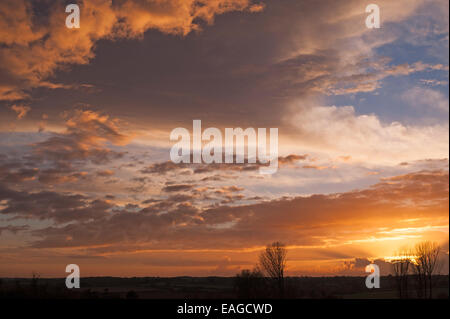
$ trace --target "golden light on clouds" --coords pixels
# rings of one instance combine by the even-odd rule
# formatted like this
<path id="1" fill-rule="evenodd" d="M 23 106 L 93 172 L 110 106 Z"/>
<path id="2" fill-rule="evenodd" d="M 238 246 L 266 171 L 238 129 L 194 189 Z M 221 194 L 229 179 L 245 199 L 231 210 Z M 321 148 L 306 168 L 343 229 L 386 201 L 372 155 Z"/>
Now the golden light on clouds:
<path id="1" fill-rule="evenodd" d="M 364 23 L 366 16 L 360 1 L 236 0 L 166 0 L 80 1 L 81 28 L 66 29 L 64 4 L 45 1 L 3 0 L 0 7 L 0 276 L 29 276 L 32 270 L 50 277 L 61 277 L 65 264 L 78 263 L 84 274 L 94 276 L 231 276 L 254 265 L 265 245 L 278 240 L 288 247 L 288 275 L 363 275 L 365 264 L 376 259 L 385 275 L 400 250 L 426 240 L 438 243 L 448 261 L 449 210 L 448 141 L 448 55 L 448 8 L 448 1 L 378 1 L 383 13 L 381 29 L 367 29 Z M 170 160 L 170 132 L 176 127 L 188 127 L 190 135 L 193 121 L 200 120 L 205 128 L 277 128 L 279 133 L 278 172 L 269 176 L 258 175 L 262 163 L 175 163 Z"/>

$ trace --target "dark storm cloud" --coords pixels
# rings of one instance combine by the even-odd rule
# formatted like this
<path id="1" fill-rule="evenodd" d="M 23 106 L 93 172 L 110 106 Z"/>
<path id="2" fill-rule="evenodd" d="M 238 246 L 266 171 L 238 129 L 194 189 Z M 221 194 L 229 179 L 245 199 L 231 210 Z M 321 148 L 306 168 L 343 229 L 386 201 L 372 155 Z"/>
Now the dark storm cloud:
<path id="1" fill-rule="evenodd" d="M 247 0 L 202 1 L 186 0 L 152 1 L 133 0 L 109 2 L 101 0 L 93 0 L 79 1 L 83 24 L 80 29 L 72 30 L 65 27 L 64 23 L 66 16 L 65 9 L 62 2 L 51 2 L 14 0 L 4 0 L 0 6 L 0 100 L 10 100 L 26 98 L 29 89 L 36 87 L 73 89 L 87 84 L 62 84 L 49 81 L 54 72 L 68 64 L 87 64 L 94 57 L 94 47 L 97 41 L 107 38 L 136 38 L 142 36 L 148 29 L 155 29 L 166 34 L 186 35 L 193 30 L 200 30 L 199 21 L 212 23 L 215 15 L 233 11 L 259 12 L 262 7 L 255 6 Z"/>
<path id="2" fill-rule="evenodd" d="M 200 6 L 195 1 L 169 1 L 159 9 L 157 4 L 141 1 L 128 1 L 118 5 L 122 9 L 128 29 L 120 35 L 133 36 L 137 34 L 143 37 L 143 41 L 131 41 L 119 45 L 105 41 L 98 45 L 95 52 L 102 60 L 89 59 L 94 55 L 93 42 L 115 32 L 109 24 L 113 24 L 117 11 L 94 3 L 88 8 L 93 13 L 105 9 L 92 39 L 77 44 L 87 43 L 90 47 L 77 50 L 80 56 L 73 63 L 91 63 L 89 68 L 77 69 L 70 73 L 58 72 L 54 80 L 61 82 L 76 81 L 81 83 L 89 81 L 102 92 L 89 97 L 90 103 L 105 106 L 111 114 L 121 114 L 126 104 L 127 116 L 143 128 L 171 127 L 191 124 L 193 118 L 201 118 L 206 125 L 221 126 L 231 123 L 235 126 L 267 127 L 280 126 L 286 110 L 286 102 L 292 98 L 323 94 L 341 94 L 372 91 L 381 86 L 380 81 L 387 76 L 403 75 L 434 68 L 434 66 L 419 63 L 396 66 L 391 66 L 388 59 L 359 53 L 360 47 L 349 48 L 349 39 L 357 38 L 367 31 L 363 24 L 366 16 L 360 1 L 264 1 L 264 11 L 256 14 L 232 13 L 216 17 L 213 25 L 205 26 L 201 32 L 188 32 L 195 29 L 196 17 L 211 22 L 213 17 L 229 11 L 247 11 L 251 3 L 242 0 L 226 1 L 227 6 L 221 6 L 221 1 L 206 1 Z M 402 20 L 413 12 L 423 1 L 400 1 L 396 2 L 382 1 L 385 22 Z M 80 98 L 76 92 L 67 97 L 56 91 L 47 95 L 49 104 L 63 100 L 66 105 L 74 105 Z M 371 41 L 363 39 L 363 44 L 368 52 L 372 47 Z M 169 36 L 165 33 L 186 34 L 183 38 Z M 65 29 L 57 32 L 58 38 L 65 34 Z M 61 48 L 73 51 L 78 48 L 65 48 L 66 42 Z M 86 27 L 90 28 L 90 14 Z M 180 2 L 188 6 L 177 7 Z M 57 68 L 52 64 L 48 64 L 48 68 Z M 42 104 L 41 109 L 49 108 Z M 355 52 L 348 57 L 349 51 Z"/>

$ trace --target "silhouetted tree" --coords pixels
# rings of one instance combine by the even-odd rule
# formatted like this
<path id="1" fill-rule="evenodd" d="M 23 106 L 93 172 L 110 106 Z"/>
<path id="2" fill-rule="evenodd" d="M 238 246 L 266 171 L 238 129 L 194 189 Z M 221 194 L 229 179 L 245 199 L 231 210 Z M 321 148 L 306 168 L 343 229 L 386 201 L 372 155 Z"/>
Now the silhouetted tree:
<path id="1" fill-rule="evenodd" d="M 408 298 L 408 276 L 410 271 L 410 267 L 412 262 L 410 256 L 411 254 L 406 250 L 402 251 L 397 254 L 398 258 L 394 259 L 392 262 L 392 267 L 396 282 L 399 298 Z"/>
<path id="2" fill-rule="evenodd" d="M 418 285 L 418 296 L 426 298 L 432 298 L 432 286 L 433 288 L 432 277 L 435 272 L 436 272 L 438 264 L 438 259 L 440 251 L 440 246 L 436 243 L 427 241 L 416 244 L 414 252 L 415 256 L 414 261 L 414 267 L 413 267 L 416 277 Z"/>
<path id="3" fill-rule="evenodd" d="M 279 242 L 275 242 L 267 246 L 266 249 L 260 254 L 259 258 L 259 262 L 262 268 L 266 273 L 269 277 L 276 281 L 278 288 L 280 297 L 284 297 L 284 272 L 286 265 L 286 259 L 287 251 L 284 244 Z"/>

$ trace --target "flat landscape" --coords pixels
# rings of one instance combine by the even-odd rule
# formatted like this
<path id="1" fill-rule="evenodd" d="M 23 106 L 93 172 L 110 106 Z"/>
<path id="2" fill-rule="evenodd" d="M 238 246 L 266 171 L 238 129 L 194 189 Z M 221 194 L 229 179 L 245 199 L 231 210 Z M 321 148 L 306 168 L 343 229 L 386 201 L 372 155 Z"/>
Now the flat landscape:
<path id="1" fill-rule="evenodd" d="M 232 277 L 176 277 L 170 278 L 150 277 L 121 278 L 117 277 L 93 277 L 81 279 L 81 287 L 77 289 L 66 289 L 64 278 L 44 279 L 14 278 L 1 278 L 0 298 L 37 298 L 114 299 L 118 298 L 125 299 L 205 299 L 244 298 L 253 296 L 239 296 L 236 278 Z M 286 277 L 286 298 L 319 299 L 398 299 L 394 276 L 385 276 L 381 278 L 379 289 L 368 289 L 365 285 L 365 277 Z M 438 276 L 433 277 L 433 298 L 448 298 L 449 284 L 449 276 Z M 411 287 L 408 291 L 409 298 L 417 298 L 417 293 L 412 282 Z M 260 295 L 255 295 L 252 297 L 266 297 L 270 295 L 267 291 L 262 291 Z"/>

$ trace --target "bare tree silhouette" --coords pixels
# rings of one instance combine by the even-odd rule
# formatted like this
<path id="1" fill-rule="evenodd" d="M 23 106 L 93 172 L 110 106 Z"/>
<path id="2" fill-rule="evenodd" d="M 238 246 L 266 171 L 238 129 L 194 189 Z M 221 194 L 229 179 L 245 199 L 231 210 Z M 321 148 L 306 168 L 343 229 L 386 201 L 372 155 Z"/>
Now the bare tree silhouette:
<path id="1" fill-rule="evenodd" d="M 408 250 L 404 250 L 396 254 L 398 257 L 392 261 L 392 267 L 393 271 L 396 281 L 399 298 L 408 298 L 408 276 L 410 272 L 411 268 L 412 261 L 410 255 L 411 257 L 411 252 Z"/>
<path id="2" fill-rule="evenodd" d="M 287 251 L 284 244 L 279 242 L 275 242 L 266 246 L 265 250 L 260 254 L 259 258 L 259 262 L 262 268 L 266 273 L 269 277 L 276 281 L 278 288 L 280 297 L 284 297 L 284 272 L 286 265 L 286 259 Z"/>
<path id="3" fill-rule="evenodd" d="M 416 277 L 418 285 L 418 291 L 419 297 L 432 298 L 432 290 L 433 286 L 432 279 L 433 274 L 437 271 L 438 267 L 438 259 L 440 251 L 440 246 L 436 243 L 427 241 L 419 243 L 415 246 L 414 255 L 415 253 L 414 267 L 413 267 Z"/>

